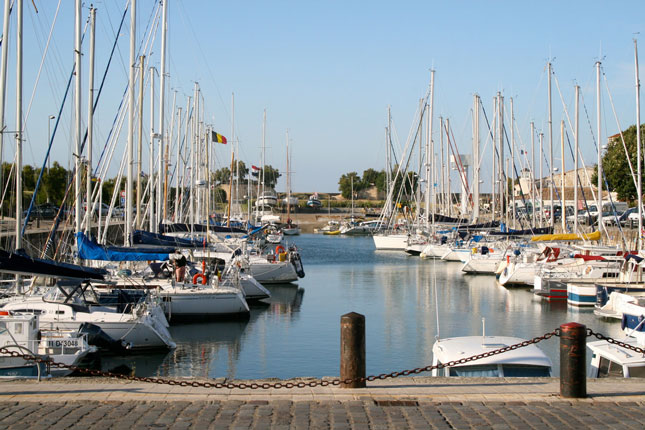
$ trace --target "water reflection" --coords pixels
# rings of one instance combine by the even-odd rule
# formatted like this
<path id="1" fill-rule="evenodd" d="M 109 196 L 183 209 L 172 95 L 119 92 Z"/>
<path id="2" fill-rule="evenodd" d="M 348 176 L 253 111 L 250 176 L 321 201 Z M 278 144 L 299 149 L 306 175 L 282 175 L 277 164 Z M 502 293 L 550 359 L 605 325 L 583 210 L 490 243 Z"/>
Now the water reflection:
<path id="1" fill-rule="evenodd" d="M 568 307 L 564 301 L 549 302 L 537 300 L 528 289 L 507 289 L 498 284 L 494 276 L 463 276 L 460 263 L 418 259 L 399 252 L 375 252 L 371 238 L 303 235 L 292 240 L 299 246 L 307 275 L 296 284 L 267 286 L 273 295 L 267 304 L 252 307 L 249 321 L 199 323 L 170 327 L 178 348 L 162 358 L 146 357 L 148 361 L 159 360 L 158 365 L 135 362 L 137 369 L 167 376 L 254 378 L 312 376 L 337 376 L 339 371 L 340 341 L 339 337 L 340 317 L 347 312 L 358 312 L 366 316 L 367 374 L 377 374 L 431 365 L 431 349 L 437 335 L 444 337 L 482 334 L 484 317 L 487 334 L 531 338 L 551 331 L 562 323 L 576 321 L 607 335 L 620 335 L 620 324 L 597 319 L 590 311 Z M 540 343 L 541 348 L 549 355 L 558 371 L 559 343 L 556 338 Z"/>

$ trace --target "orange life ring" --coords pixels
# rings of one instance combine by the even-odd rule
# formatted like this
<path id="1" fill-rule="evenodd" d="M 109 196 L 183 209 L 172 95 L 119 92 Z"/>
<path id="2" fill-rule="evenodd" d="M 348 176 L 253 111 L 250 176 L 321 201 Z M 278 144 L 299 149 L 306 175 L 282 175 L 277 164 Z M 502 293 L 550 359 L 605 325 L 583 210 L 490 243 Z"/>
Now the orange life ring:
<path id="1" fill-rule="evenodd" d="M 193 276 L 192 281 L 193 284 L 197 284 L 199 282 L 197 282 L 200 277 L 202 281 L 201 284 L 204 285 L 206 284 L 207 280 L 206 276 L 202 273 L 198 273 Z"/>
<path id="2" fill-rule="evenodd" d="M 277 245 L 275 249 L 275 254 L 277 255 L 285 252 L 285 248 L 281 245 Z"/>

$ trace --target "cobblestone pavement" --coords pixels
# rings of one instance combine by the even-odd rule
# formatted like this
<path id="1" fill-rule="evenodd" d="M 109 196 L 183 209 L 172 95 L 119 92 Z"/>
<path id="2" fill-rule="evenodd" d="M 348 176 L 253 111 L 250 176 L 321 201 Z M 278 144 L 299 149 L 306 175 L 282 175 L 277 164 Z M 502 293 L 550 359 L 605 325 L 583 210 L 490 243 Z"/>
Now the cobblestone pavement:
<path id="1" fill-rule="evenodd" d="M 645 404 L 640 402 L 622 403 L 518 402 L 459 402 L 389 401 L 380 402 L 372 400 L 336 401 L 310 401 L 296 402 L 287 400 L 263 401 L 231 401 L 206 402 L 130 402 L 0 403 L 0 428 L 13 429 L 47 428 L 56 429 L 137 429 L 141 428 L 158 429 L 340 429 L 465 429 L 469 428 L 484 429 L 619 429 L 645 429 Z"/>
<path id="2" fill-rule="evenodd" d="M 559 396 L 559 378 L 429 378 L 415 377 L 373 382 L 360 389 L 329 387 L 260 390 L 214 389 L 174 386 L 117 380 L 109 378 L 60 378 L 39 382 L 31 380 L 0 381 L 0 429 L 140 429 L 241 429 L 284 430 L 317 429 L 361 430 L 374 429 L 580 429 L 645 429 L 645 379 L 608 379 L 587 381 L 588 398 L 582 399 L 565 399 Z"/>

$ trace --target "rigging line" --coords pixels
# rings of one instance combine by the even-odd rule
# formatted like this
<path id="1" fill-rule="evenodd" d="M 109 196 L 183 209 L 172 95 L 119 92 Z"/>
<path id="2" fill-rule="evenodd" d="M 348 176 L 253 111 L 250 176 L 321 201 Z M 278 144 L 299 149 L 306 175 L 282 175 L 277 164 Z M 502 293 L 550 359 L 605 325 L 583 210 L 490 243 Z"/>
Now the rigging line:
<path id="1" fill-rule="evenodd" d="M 74 74 L 75 62 L 68 78 L 67 86 L 56 119 L 45 157 L 35 187 L 27 212 L 21 232 L 21 236 L 24 236 L 29 220 L 39 189 L 52 146 L 56 131 L 60 122 L 61 114 L 64 108 Z M 85 36 L 85 31 L 89 23 L 89 19 L 86 23 L 85 28 L 81 37 L 81 45 Z"/>
<path id="2" fill-rule="evenodd" d="M 47 56 L 53 33 L 54 27 L 56 23 L 62 0 L 59 0 L 57 8 L 55 13 L 46 44 L 41 60 L 29 103 L 27 109 L 27 111 L 24 118 L 23 125 L 26 129 L 26 124 L 30 114 L 32 105 L 34 100 L 37 88 L 39 83 L 45 60 Z M 85 33 L 86 29 L 89 24 L 89 16 L 83 31 Z"/>
<path id="3" fill-rule="evenodd" d="M 624 137 L 621 125 L 616 112 L 611 92 L 609 88 L 607 78 L 603 71 L 603 76 L 612 111 L 617 124 L 620 136 L 620 139 L 624 149 L 626 158 L 635 188 L 637 187 L 637 177 L 634 171 Z"/>
<path id="4" fill-rule="evenodd" d="M 119 27 L 119 29 L 116 33 L 115 39 L 105 71 L 98 91 L 97 98 L 94 105 L 95 109 L 98 104 L 107 75 L 108 70 L 112 61 L 117 44 L 124 22 L 128 8 L 127 5 L 123 13 Z M 106 140 L 106 145 L 112 137 L 113 131 L 122 107 L 124 110 L 124 102 L 127 98 L 126 95 L 129 89 L 129 82 L 125 88 L 116 114 Z M 96 166 L 95 175 L 98 171 L 105 153 L 106 147 L 104 146 Z M 142 50 L 145 50 L 143 38 L 139 46 L 138 53 L 140 54 Z M 154 20 L 154 16 L 150 15 L 148 24 L 146 27 L 146 35 L 150 26 L 150 20 Z M 87 138 L 88 131 L 86 130 L 83 141 L 83 148 Z"/>

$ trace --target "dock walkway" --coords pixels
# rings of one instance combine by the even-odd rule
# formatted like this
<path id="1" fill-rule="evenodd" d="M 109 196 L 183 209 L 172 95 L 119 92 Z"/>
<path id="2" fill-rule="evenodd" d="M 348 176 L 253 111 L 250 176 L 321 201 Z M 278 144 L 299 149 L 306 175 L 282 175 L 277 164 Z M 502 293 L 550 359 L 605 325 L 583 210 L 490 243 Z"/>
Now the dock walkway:
<path id="1" fill-rule="evenodd" d="M 370 382 L 365 389 L 345 389 L 332 386 L 308 388 L 258 390 L 211 389 L 163 385 L 101 378 L 66 378 L 41 381 L 0 380 L 0 428 L 14 429 L 37 428 L 81 428 L 85 429 L 130 428 L 161 428 L 184 429 L 190 428 L 273 429 L 429 429 L 457 429 L 466 428 L 489 429 L 589 429 L 600 428 L 645 429 L 645 380 L 631 379 L 587 380 L 588 399 L 564 399 L 559 396 L 559 378 L 449 378 L 409 377 Z M 276 381 L 252 381 L 259 383 Z"/>

